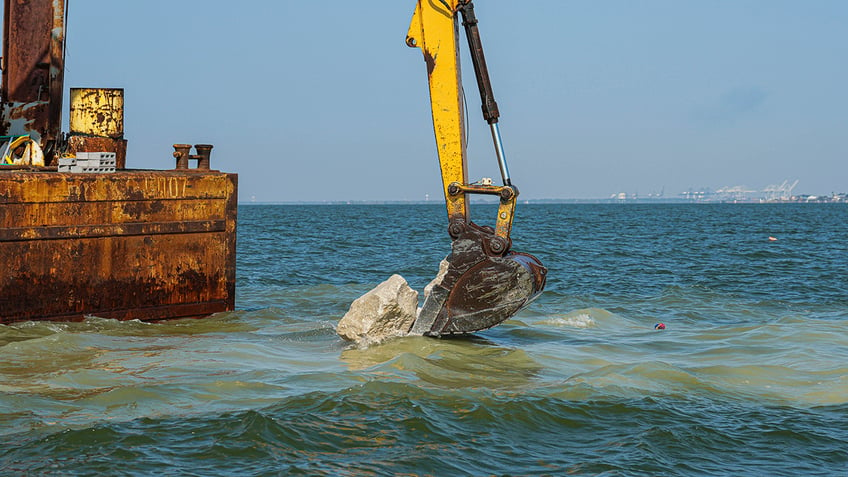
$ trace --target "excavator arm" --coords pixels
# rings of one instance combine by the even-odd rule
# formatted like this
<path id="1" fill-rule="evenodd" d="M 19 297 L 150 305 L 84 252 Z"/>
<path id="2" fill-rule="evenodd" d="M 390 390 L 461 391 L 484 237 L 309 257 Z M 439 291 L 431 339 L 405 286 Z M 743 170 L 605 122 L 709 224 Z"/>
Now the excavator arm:
<path id="1" fill-rule="evenodd" d="M 489 79 L 472 0 L 418 0 L 406 39 L 407 46 L 421 49 L 427 67 L 432 115 L 448 217 L 448 232 L 452 240 L 452 251 L 439 275 L 431 284 L 420 314 L 412 326 L 411 333 L 432 336 L 470 333 L 492 327 L 508 319 L 540 294 L 544 287 L 547 269 L 532 255 L 512 251 L 511 232 L 518 190 L 511 182 L 503 150 L 498 124 L 499 114 Z M 469 183 L 467 176 L 467 161 L 459 52 L 459 16 L 465 29 L 482 103 L 483 115 L 490 127 L 503 185 Z M 494 228 L 475 224 L 470 219 L 469 194 L 485 194 L 498 196 L 499 205 Z"/>

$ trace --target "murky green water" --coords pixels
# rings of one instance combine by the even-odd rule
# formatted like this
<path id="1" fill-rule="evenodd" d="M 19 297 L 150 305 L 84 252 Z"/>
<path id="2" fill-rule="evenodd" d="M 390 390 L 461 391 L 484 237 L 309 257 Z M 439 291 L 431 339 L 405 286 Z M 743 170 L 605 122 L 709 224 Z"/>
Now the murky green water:
<path id="1" fill-rule="evenodd" d="M 398 475 L 840 475 L 848 469 L 848 206 L 829 205 L 520 205 L 514 248 L 536 254 L 550 269 L 547 292 L 513 320 L 470 339 L 403 338 L 366 349 L 351 348 L 332 329 L 352 300 L 396 272 L 420 290 L 430 280 L 449 247 L 440 206 L 242 206 L 239 232 L 238 311 L 205 319 L 152 324 L 92 319 L 82 323 L 26 323 L 0 327 L 0 468 L 3 475 Z M 668 325 L 664 332 L 652 329 L 658 321 Z"/>

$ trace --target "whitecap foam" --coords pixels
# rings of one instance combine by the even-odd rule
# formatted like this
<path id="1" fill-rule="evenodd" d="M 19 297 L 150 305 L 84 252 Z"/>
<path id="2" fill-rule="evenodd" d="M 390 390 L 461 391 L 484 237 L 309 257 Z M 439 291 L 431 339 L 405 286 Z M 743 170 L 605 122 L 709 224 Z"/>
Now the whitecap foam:
<path id="1" fill-rule="evenodd" d="M 589 313 L 583 312 L 575 312 L 559 316 L 555 316 L 542 321 L 539 323 L 557 326 L 563 326 L 577 328 L 589 328 L 596 327 L 597 323 L 593 317 Z"/>

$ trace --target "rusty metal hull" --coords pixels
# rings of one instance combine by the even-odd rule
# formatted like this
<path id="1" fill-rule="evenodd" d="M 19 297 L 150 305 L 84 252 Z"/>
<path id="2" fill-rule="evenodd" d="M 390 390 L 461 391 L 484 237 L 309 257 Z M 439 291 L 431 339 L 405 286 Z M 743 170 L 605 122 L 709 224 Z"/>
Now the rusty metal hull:
<path id="1" fill-rule="evenodd" d="M 122 320 L 136 319 L 148 321 L 186 317 L 199 317 L 234 309 L 237 200 L 237 175 L 210 171 L 123 171 L 106 174 L 75 174 L 50 172 L 0 171 L 0 323 L 34 320 L 75 321 L 91 315 Z"/>

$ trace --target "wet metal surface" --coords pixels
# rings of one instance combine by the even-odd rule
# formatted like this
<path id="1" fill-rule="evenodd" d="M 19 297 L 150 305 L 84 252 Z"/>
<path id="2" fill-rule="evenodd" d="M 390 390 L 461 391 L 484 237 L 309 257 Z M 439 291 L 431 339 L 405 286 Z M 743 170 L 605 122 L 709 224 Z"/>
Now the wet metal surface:
<path id="1" fill-rule="evenodd" d="M 544 290 L 547 270 L 538 259 L 529 254 L 510 252 L 499 254 L 492 253 L 485 245 L 492 235 L 490 230 L 469 223 L 452 242 L 452 253 L 447 257 L 448 267 L 446 273 L 433 287 L 409 333 L 431 336 L 472 333 L 493 327 L 508 319 L 536 298 Z"/>
<path id="2" fill-rule="evenodd" d="M 158 320 L 167 318 L 194 317 L 233 309 L 235 293 L 235 258 L 237 178 L 235 174 L 163 171 L 131 171 L 106 174 L 88 174 L 0 172 L 0 260 L 7 272 L 0 276 L 0 323 L 29 320 L 78 320 L 88 315 L 120 319 Z"/>

